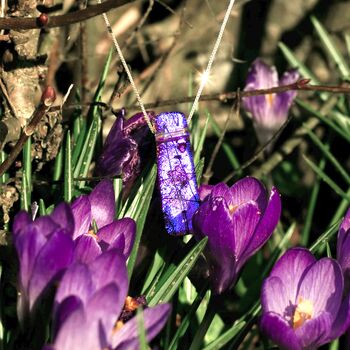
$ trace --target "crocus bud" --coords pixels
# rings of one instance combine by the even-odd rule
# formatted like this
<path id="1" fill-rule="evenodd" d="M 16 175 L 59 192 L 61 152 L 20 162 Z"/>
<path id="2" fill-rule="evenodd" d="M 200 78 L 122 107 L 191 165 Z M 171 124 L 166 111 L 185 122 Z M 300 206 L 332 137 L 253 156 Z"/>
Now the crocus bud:
<path id="1" fill-rule="evenodd" d="M 247 97 L 243 97 L 243 106 L 251 115 L 258 139 L 261 144 L 264 144 L 271 139 L 271 138 L 287 119 L 289 110 L 293 101 L 297 93 L 295 90 L 276 94 L 269 94 Z M 299 73 L 295 70 L 285 72 L 282 77 L 278 80 L 278 76 L 275 66 L 270 67 L 259 59 L 255 59 L 249 71 L 244 91 L 248 91 L 260 89 L 265 89 L 295 83 L 300 77 Z"/>

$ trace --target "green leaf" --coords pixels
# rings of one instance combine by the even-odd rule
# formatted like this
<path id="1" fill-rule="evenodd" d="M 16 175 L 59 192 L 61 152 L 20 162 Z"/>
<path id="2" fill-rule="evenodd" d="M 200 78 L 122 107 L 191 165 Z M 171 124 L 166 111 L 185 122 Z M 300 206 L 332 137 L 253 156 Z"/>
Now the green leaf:
<path id="1" fill-rule="evenodd" d="M 332 38 L 323 25 L 318 21 L 316 17 L 312 16 L 311 19 L 313 25 L 325 49 L 338 68 L 341 75 L 343 79 L 348 79 L 350 75 L 349 67 L 346 63 L 346 61 L 335 44 Z"/>
<path id="2" fill-rule="evenodd" d="M 75 128 L 74 126 L 74 131 L 73 133 L 74 137 L 73 142 L 74 140 L 74 148 L 72 154 L 72 166 L 74 170 L 76 167 L 77 162 L 83 150 L 84 143 L 86 139 L 87 127 L 87 125 L 86 120 L 79 116 L 79 120 L 81 120 L 81 123 L 79 123 L 79 127 Z"/>
<path id="3" fill-rule="evenodd" d="M 209 116 L 207 112 L 207 116 L 204 127 L 201 132 L 198 139 L 198 143 L 193 145 L 194 153 L 194 164 L 198 164 L 197 163 L 200 159 L 201 154 L 206 136 L 207 129 L 208 125 Z"/>
<path id="4" fill-rule="evenodd" d="M 63 170 L 63 149 L 62 144 L 55 159 L 54 166 L 53 180 L 54 182 L 58 181 L 61 177 Z M 57 187 L 57 186 L 58 185 L 54 186 Z"/>
<path id="5" fill-rule="evenodd" d="M 251 328 L 255 319 L 259 313 L 261 309 L 260 303 L 256 302 L 254 306 L 245 314 L 236 321 L 230 328 L 214 341 L 202 349 L 205 350 L 213 350 L 220 349 L 229 342 L 236 337 L 240 339 L 239 334 L 246 332 L 246 330 Z"/>
<path id="6" fill-rule="evenodd" d="M 196 178 L 198 184 L 199 184 L 201 179 L 205 163 L 205 159 L 203 158 L 202 158 L 198 161 L 197 165 L 195 162 L 195 166 Z"/>
<path id="7" fill-rule="evenodd" d="M 168 350 L 174 350 L 178 349 L 178 344 L 180 340 L 186 332 L 190 325 L 196 317 L 196 312 L 202 301 L 207 291 L 207 287 L 206 286 L 201 289 L 193 303 L 191 305 L 182 321 L 171 341 Z"/>
<path id="8" fill-rule="evenodd" d="M 316 134 L 309 129 L 304 125 L 304 126 L 310 138 L 317 147 L 321 150 L 323 154 L 332 164 L 335 168 L 347 182 L 349 186 L 350 184 L 350 177 L 347 172 L 329 150 L 329 147 L 324 144 L 316 135 Z"/>
<path id="9" fill-rule="evenodd" d="M 339 195 L 343 198 L 348 200 L 350 203 L 350 196 L 339 187 L 329 176 L 325 174 L 325 172 L 321 169 L 307 157 L 304 154 L 303 157 L 307 163 L 317 174 L 321 179 L 325 182 Z"/>
<path id="10" fill-rule="evenodd" d="M 319 192 L 320 188 L 321 180 L 318 176 L 315 181 L 311 192 L 310 199 L 307 212 L 306 215 L 304 226 L 301 236 L 301 242 L 303 246 L 307 246 L 309 242 L 309 238 L 313 220 L 316 206 Z M 324 170 L 326 163 L 325 159 L 323 158 L 322 158 L 319 164 L 319 169 Z"/>
<path id="11" fill-rule="evenodd" d="M 39 202 L 39 212 L 40 216 L 42 216 L 46 215 L 46 207 L 43 199 L 40 199 Z"/>
<path id="12" fill-rule="evenodd" d="M 155 293 L 149 300 L 149 306 L 153 306 L 159 303 L 168 302 L 174 294 L 182 282 L 194 265 L 197 260 L 204 249 L 208 240 L 206 236 L 201 241 L 197 243 L 194 247 L 174 270 L 172 271 L 172 267 L 169 267 L 170 271 L 165 272 L 164 276 L 167 278 L 162 278 L 159 289 Z"/>
<path id="13" fill-rule="evenodd" d="M 31 149 L 31 137 L 29 137 L 25 144 L 23 148 L 23 181 L 25 177 L 25 181 L 23 185 L 23 192 L 24 190 L 26 191 L 24 201 L 25 199 L 26 205 L 25 207 L 27 211 L 28 210 L 31 203 L 32 180 L 32 170 Z"/>
<path id="14" fill-rule="evenodd" d="M 121 178 L 114 178 L 113 180 L 113 184 L 115 196 L 116 208 L 116 212 L 115 214 L 117 218 L 119 212 L 120 212 L 122 205 L 122 197 L 123 183 Z"/>
<path id="15" fill-rule="evenodd" d="M 294 54 L 284 43 L 280 42 L 279 41 L 278 45 L 286 59 L 292 67 L 297 68 L 300 74 L 305 78 L 311 79 L 312 84 L 319 84 L 320 82 L 319 81 L 313 73 L 300 61 Z"/>
<path id="16" fill-rule="evenodd" d="M 72 161 L 71 142 L 70 131 L 69 129 L 66 136 L 65 153 L 65 166 L 64 175 L 65 173 L 64 180 L 64 200 L 68 202 L 72 201 L 73 193 L 73 176 Z"/>
<path id="17" fill-rule="evenodd" d="M 97 114 L 93 119 L 90 127 L 77 164 L 74 170 L 74 179 L 78 179 L 86 177 L 93 157 L 97 138 L 101 128 L 101 119 Z M 78 186 L 79 190 L 84 187 L 86 182 L 85 180 L 80 180 Z"/>
<path id="18" fill-rule="evenodd" d="M 343 138 L 350 143 L 350 135 L 349 135 L 345 132 L 331 120 L 323 115 L 318 111 L 311 107 L 310 105 L 299 99 L 296 99 L 296 101 L 297 105 L 301 107 L 305 110 L 307 111 L 327 125 Z"/>
<path id="19" fill-rule="evenodd" d="M 149 349 L 146 338 L 146 332 L 145 328 L 143 310 L 140 308 L 138 308 L 136 314 L 137 323 L 137 327 L 139 339 L 139 346 L 140 350 L 147 350 Z"/>
<path id="20" fill-rule="evenodd" d="M 130 217 L 135 220 L 137 229 L 136 230 L 136 235 L 132 251 L 129 258 L 128 263 L 128 269 L 129 279 L 131 278 L 132 274 L 134 268 L 143 230 L 151 200 L 156 178 L 156 167 L 157 166 L 153 165 L 147 176 L 144 181 L 141 177 L 141 184 L 138 188 L 138 192 L 126 213 L 125 212 L 125 217 Z"/>
<path id="21" fill-rule="evenodd" d="M 9 177 L 8 173 L 6 172 L 0 176 L 0 184 L 4 184 L 8 181 Z M 2 164 L 5 160 L 7 158 L 7 154 L 3 151 L 0 151 L 0 164 Z"/>
<path id="22" fill-rule="evenodd" d="M 25 169 L 23 169 L 23 173 L 22 184 L 20 200 L 20 209 L 28 211 L 29 209 L 29 205 L 28 190 L 27 177 Z"/>
<path id="23" fill-rule="evenodd" d="M 339 220 L 328 228 L 325 232 L 318 237 L 315 243 L 313 243 L 309 249 L 312 253 L 314 253 L 323 246 L 337 233 L 340 221 L 341 220 Z"/>

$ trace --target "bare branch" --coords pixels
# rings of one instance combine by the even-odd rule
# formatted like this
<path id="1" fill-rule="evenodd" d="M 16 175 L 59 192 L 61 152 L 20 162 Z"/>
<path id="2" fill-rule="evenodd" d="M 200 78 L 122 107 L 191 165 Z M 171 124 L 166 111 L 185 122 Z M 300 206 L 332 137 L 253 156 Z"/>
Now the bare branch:
<path id="1" fill-rule="evenodd" d="M 134 0 L 108 0 L 100 4 L 89 6 L 88 8 L 69 13 L 63 15 L 53 16 L 49 16 L 47 24 L 44 26 L 50 28 L 55 27 L 59 27 L 80 22 L 102 14 L 116 8 L 120 7 L 124 5 L 136 1 Z M 22 30 L 29 29 L 42 28 L 43 24 L 40 20 L 37 19 L 41 16 L 37 18 L 28 18 L 14 17 L 0 18 L 0 29 L 17 30 Z"/>

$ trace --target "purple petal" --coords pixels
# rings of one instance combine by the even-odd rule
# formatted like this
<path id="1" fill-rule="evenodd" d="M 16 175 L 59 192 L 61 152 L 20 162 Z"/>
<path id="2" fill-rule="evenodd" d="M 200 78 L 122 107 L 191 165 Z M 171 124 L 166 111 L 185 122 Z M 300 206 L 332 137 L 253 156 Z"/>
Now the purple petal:
<path id="1" fill-rule="evenodd" d="M 332 316 L 328 312 L 324 312 L 317 317 L 307 321 L 300 327 L 295 330 L 295 333 L 299 340 L 304 350 L 305 349 L 317 349 L 329 336 L 331 330 L 332 320 Z"/>
<path id="2" fill-rule="evenodd" d="M 143 311 L 143 316 L 144 326 L 147 336 L 147 342 L 150 342 L 161 330 L 164 326 L 170 313 L 171 309 L 169 304 L 161 304 L 152 308 L 148 308 Z M 112 339 L 111 343 L 113 348 L 117 348 L 118 350 L 127 349 L 137 349 L 139 346 L 139 341 L 137 317 L 135 316 L 129 321 L 120 329 L 112 333 Z"/>
<path id="3" fill-rule="evenodd" d="M 246 85 L 244 90 L 246 91 L 269 88 L 278 86 L 278 75 L 275 67 L 271 65 L 271 67 L 266 64 L 260 59 L 258 57 L 252 64 L 247 77 Z"/>
<path id="4" fill-rule="evenodd" d="M 224 183 L 220 183 L 212 187 L 212 190 L 210 196 L 212 198 L 220 198 L 224 199 L 227 204 L 230 202 L 231 198 L 230 190 L 228 186 Z"/>
<path id="5" fill-rule="evenodd" d="M 91 204 L 92 219 L 96 222 L 98 228 L 101 228 L 106 225 L 112 222 L 114 218 L 115 214 L 115 205 L 114 190 L 113 185 L 111 181 L 107 179 L 100 181 L 100 182 L 89 195 L 89 199 Z"/>
<path id="6" fill-rule="evenodd" d="M 258 223 L 261 217 L 261 212 L 255 202 L 251 201 L 238 207 L 236 211 L 234 212 L 232 220 L 233 229 L 235 245 L 235 249 L 234 254 L 237 260 L 239 266 L 242 266 L 245 261 L 250 257 L 246 252 L 246 248 L 251 244 L 251 240 L 255 238 L 253 236 Z"/>
<path id="7" fill-rule="evenodd" d="M 339 309 L 339 311 L 333 323 L 332 328 L 331 334 L 329 335 L 329 339 L 326 340 L 326 342 L 329 342 L 341 336 L 348 328 L 349 330 L 350 322 L 350 294 L 345 297 Z"/>
<path id="8" fill-rule="evenodd" d="M 31 279 L 29 283 L 29 305 L 31 309 L 38 297 L 45 288 L 51 283 L 54 278 L 70 264 L 73 258 L 73 242 L 70 237 L 61 231 L 58 231 L 51 236 L 50 240 L 43 246 L 36 259 Z"/>
<path id="9" fill-rule="evenodd" d="M 251 177 L 246 177 L 236 182 L 231 188 L 230 191 L 230 199 L 231 200 L 227 201 L 228 206 L 237 207 L 249 201 L 253 201 L 256 202 L 261 212 L 265 210 L 267 202 L 267 198 L 266 191 L 264 187 L 260 181 L 255 178 Z"/>
<path id="10" fill-rule="evenodd" d="M 66 203 L 63 202 L 56 206 L 56 207 L 50 216 L 55 222 L 71 236 L 73 236 L 72 235 L 74 231 L 74 218 L 71 207 Z"/>
<path id="11" fill-rule="evenodd" d="M 16 248 L 19 259 L 20 267 L 20 278 L 21 284 L 26 290 L 28 287 L 29 281 L 31 277 L 36 259 L 40 251 L 47 241 L 45 237 L 37 231 L 35 227 L 29 226 L 25 234 L 19 236 L 16 242 Z"/>
<path id="12" fill-rule="evenodd" d="M 281 280 L 285 287 L 287 293 L 286 298 L 291 301 L 295 305 L 298 289 L 301 279 L 305 272 L 316 260 L 312 254 L 306 249 L 302 248 L 293 248 L 286 251 L 282 257 L 277 261 L 272 270 L 269 277 L 277 277 Z"/>
<path id="13" fill-rule="evenodd" d="M 59 330 L 69 317 L 76 311 L 82 308 L 83 306 L 82 300 L 79 297 L 75 296 L 70 296 L 66 298 L 65 298 L 61 304 L 54 310 L 54 332 L 52 332 L 56 335 L 57 334 Z"/>
<path id="14" fill-rule="evenodd" d="M 339 262 L 343 270 L 346 270 L 350 268 L 350 256 L 349 252 L 350 246 L 350 210 L 349 208 L 339 228 L 337 240 L 337 259 Z"/>
<path id="15" fill-rule="evenodd" d="M 260 328 L 263 333 L 272 340 L 283 349 L 288 350 L 303 350 L 297 338 L 293 329 L 289 325 L 287 321 L 283 319 L 280 315 L 275 314 L 272 312 L 267 313 L 263 313 L 260 323 Z"/>
<path id="16" fill-rule="evenodd" d="M 28 227 L 32 221 L 31 217 L 29 213 L 25 211 L 21 211 L 15 216 L 12 229 L 14 236 L 17 236 L 22 230 L 23 229 Z"/>
<path id="17" fill-rule="evenodd" d="M 206 236 L 208 237 L 208 244 L 206 250 L 206 256 L 209 260 L 210 276 L 214 292 L 219 294 L 229 287 L 234 281 L 236 277 L 236 272 L 233 266 L 236 260 L 234 255 L 235 247 L 232 220 L 230 213 L 225 202 L 222 197 L 213 198 L 210 196 L 209 200 L 202 203 L 193 217 L 193 225 L 195 232 L 196 238 L 200 239 Z"/>
<path id="18" fill-rule="evenodd" d="M 274 66 L 270 67 L 258 59 L 253 62 L 250 70 L 249 70 L 245 88 L 243 89 L 246 91 L 273 87 L 278 85 L 278 77 L 277 72 Z M 274 104 L 275 94 L 271 94 L 269 95 L 264 95 L 248 97 L 243 98 L 243 105 L 245 109 L 252 113 L 252 116 L 257 123 L 267 126 L 275 124 L 272 109 Z"/>
<path id="19" fill-rule="evenodd" d="M 102 288 L 108 284 L 113 283 L 117 284 L 119 288 L 120 301 L 120 305 L 116 305 L 121 309 L 124 303 L 125 299 L 127 295 L 128 287 L 128 278 L 126 266 L 125 259 L 117 250 L 113 249 L 103 253 L 91 264 L 90 269 L 92 276 L 93 282 L 97 290 Z"/>
<path id="20" fill-rule="evenodd" d="M 124 179 L 124 172 L 129 163 L 138 156 L 138 146 L 136 142 L 131 138 L 122 136 L 117 142 L 109 146 L 104 145 L 103 151 L 97 161 L 96 168 L 96 174 L 103 176 L 119 176 L 123 175 Z"/>
<path id="21" fill-rule="evenodd" d="M 79 308 L 70 315 L 62 325 L 59 330 L 53 346 L 55 350 L 70 350 L 75 349 L 94 350 L 102 348 L 96 333 L 96 324 L 87 318 L 83 308 Z"/>
<path id="22" fill-rule="evenodd" d="M 262 217 L 256 228 L 254 236 L 246 250 L 245 254 L 250 256 L 254 254 L 270 237 L 277 225 L 280 218 L 281 212 L 281 201 L 280 196 L 276 188 L 273 187 L 270 196 L 268 204 Z"/>
<path id="23" fill-rule="evenodd" d="M 71 296 L 75 296 L 79 297 L 82 301 L 84 305 L 87 303 L 88 298 L 94 291 L 91 275 L 89 269 L 86 265 L 77 263 L 68 268 L 65 272 L 61 280 L 57 291 L 55 297 L 55 303 L 59 304 L 63 302 L 67 298 Z"/>
<path id="24" fill-rule="evenodd" d="M 21 294 L 18 303 L 18 317 L 22 320 L 29 307 L 28 292 L 29 294 L 29 283 L 32 276 L 35 263 L 38 255 L 40 251 L 45 244 L 47 240 L 42 234 L 38 233 L 34 226 L 29 226 L 26 232 L 18 236 L 15 242 L 18 256 L 19 260 L 20 269 L 19 273 L 20 283 L 20 288 Z"/>
<path id="25" fill-rule="evenodd" d="M 309 300 L 313 303 L 314 309 L 314 318 L 325 311 L 327 311 L 334 319 L 338 312 L 343 291 L 343 277 L 340 266 L 335 260 L 328 258 L 323 258 L 312 265 L 303 277 L 298 293 L 297 300 L 300 298 Z"/>
<path id="26" fill-rule="evenodd" d="M 286 92 L 280 93 L 275 96 L 275 102 L 273 108 L 273 113 L 276 119 L 282 124 L 287 119 L 288 113 L 293 101 L 297 95 L 297 91 L 290 90 Z M 292 70 L 284 73 L 282 77 L 279 82 L 279 85 L 288 85 L 296 82 L 301 77 L 297 70 Z"/>
<path id="27" fill-rule="evenodd" d="M 262 286 L 261 293 L 261 301 L 263 313 L 268 312 L 272 312 L 277 314 L 281 316 L 285 319 L 288 319 L 292 317 L 294 310 L 294 300 L 290 300 L 286 289 L 282 281 L 277 277 L 268 277 L 264 282 Z"/>
<path id="28" fill-rule="evenodd" d="M 104 145 L 104 147 L 108 147 L 118 142 L 123 134 L 122 132 L 124 124 L 124 119 L 120 117 L 118 117 L 113 124 L 106 138 Z"/>
<path id="29" fill-rule="evenodd" d="M 118 284 L 110 284 L 105 286 L 94 294 L 90 300 L 86 308 L 86 312 L 88 320 L 92 320 L 98 324 L 98 328 L 95 330 L 99 332 L 100 343 L 109 343 L 106 338 L 110 338 L 111 333 L 121 311 L 121 306 L 125 301 L 125 299 L 118 287 Z M 97 349 L 101 349 L 105 347 L 100 347 Z"/>
<path id="30" fill-rule="evenodd" d="M 79 236 L 74 242 L 75 246 L 74 251 L 74 260 L 80 262 L 88 264 L 96 259 L 102 252 L 101 248 L 96 239 L 96 238 L 91 235 L 84 234 L 84 235 Z"/>
<path id="31" fill-rule="evenodd" d="M 207 196 L 211 193 L 214 186 L 212 185 L 201 184 L 198 190 L 199 197 L 201 201 L 204 201 Z"/>
<path id="32" fill-rule="evenodd" d="M 36 227 L 38 232 L 39 232 L 48 238 L 49 237 L 61 227 L 51 218 L 51 216 L 41 216 L 36 219 L 32 224 L 32 225 Z"/>
<path id="33" fill-rule="evenodd" d="M 77 198 L 71 205 L 72 211 L 74 217 L 75 227 L 73 238 L 74 239 L 84 234 L 88 233 L 92 221 L 91 206 L 88 196 L 82 195 Z"/>
<path id="34" fill-rule="evenodd" d="M 117 220 L 108 225 L 105 226 L 99 230 L 97 234 L 98 236 L 99 242 L 105 242 L 109 245 L 115 246 L 114 242 L 121 236 L 125 237 L 124 238 L 124 250 L 123 252 L 124 256 L 128 257 L 130 253 L 133 246 L 134 241 L 136 232 L 136 224 L 134 220 L 130 218 L 122 218 L 124 219 Z"/>

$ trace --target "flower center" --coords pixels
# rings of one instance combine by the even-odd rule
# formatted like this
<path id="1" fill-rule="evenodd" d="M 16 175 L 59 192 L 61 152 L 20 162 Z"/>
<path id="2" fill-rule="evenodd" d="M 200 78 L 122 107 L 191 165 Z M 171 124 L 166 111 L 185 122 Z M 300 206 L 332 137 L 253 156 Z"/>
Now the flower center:
<path id="1" fill-rule="evenodd" d="M 239 206 L 240 205 L 234 205 L 230 204 L 228 208 L 229 208 L 230 215 L 231 214 L 233 214 Z"/>
<path id="2" fill-rule="evenodd" d="M 265 98 L 267 103 L 269 107 L 271 107 L 274 101 L 274 94 L 269 94 L 265 95 Z"/>
<path id="3" fill-rule="evenodd" d="M 94 230 L 92 229 L 90 229 L 87 234 L 95 238 L 96 240 L 97 236 Z"/>
<path id="4" fill-rule="evenodd" d="M 294 312 L 293 319 L 292 324 L 293 322 L 293 328 L 296 329 L 302 326 L 307 320 L 311 319 L 313 315 L 314 309 L 312 302 L 310 300 L 304 299 L 301 297 L 299 297 L 298 303 Z"/>

